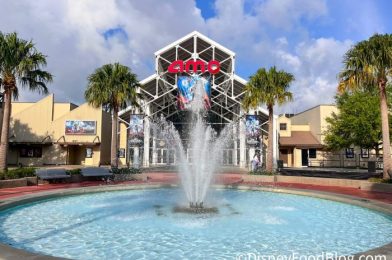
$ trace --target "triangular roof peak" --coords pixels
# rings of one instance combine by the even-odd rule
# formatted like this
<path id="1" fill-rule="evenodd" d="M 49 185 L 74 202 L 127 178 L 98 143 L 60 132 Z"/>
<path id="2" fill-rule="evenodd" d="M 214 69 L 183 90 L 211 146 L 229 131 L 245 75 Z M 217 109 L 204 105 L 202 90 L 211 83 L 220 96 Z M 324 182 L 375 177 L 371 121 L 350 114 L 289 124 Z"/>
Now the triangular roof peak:
<path id="1" fill-rule="evenodd" d="M 224 52 L 226 52 L 228 55 L 235 56 L 235 53 L 232 51 L 213 40 L 201 33 L 197 31 L 194 31 L 190 33 L 177 40 L 162 48 L 155 52 L 155 56 L 159 55 L 175 47 L 185 41 L 186 41 L 195 36 L 212 45 Z"/>

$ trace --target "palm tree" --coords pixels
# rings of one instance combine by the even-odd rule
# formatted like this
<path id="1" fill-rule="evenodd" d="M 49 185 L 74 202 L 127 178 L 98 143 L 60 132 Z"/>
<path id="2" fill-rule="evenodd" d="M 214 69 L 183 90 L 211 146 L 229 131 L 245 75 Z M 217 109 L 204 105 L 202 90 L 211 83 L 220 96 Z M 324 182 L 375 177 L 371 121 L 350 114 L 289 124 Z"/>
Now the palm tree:
<path id="1" fill-rule="evenodd" d="M 382 128 L 383 158 L 383 178 L 386 179 L 390 178 L 387 172 L 391 170 L 392 164 L 390 146 L 390 141 L 388 115 L 387 93 L 386 88 L 388 85 L 388 78 L 392 77 L 392 34 L 386 34 L 382 35 L 376 34 L 367 40 L 362 41 L 353 46 L 345 55 L 344 60 L 344 68 L 339 75 L 339 81 L 338 91 L 342 92 L 347 90 L 350 91 L 354 91 L 364 89 L 372 89 L 377 88 L 379 94 Z"/>
<path id="2" fill-rule="evenodd" d="M 249 81 L 245 87 L 245 95 L 243 99 L 242 104 L 245 110 L 253 109 L 257 109 L 261 104 L 265 104 L 267 107 L 269 115 L 268 124 L 268 141 L 266 166 L 266 170 L 270 172 L 273 170 L 273 108 L 275 104 L 281 105 L 286 102 L 292 100 L 292 93 L 288 91 L 289 85 L 294 79 L 293 75 L 282 70 L 278 71 L 274 65 L 268 71 L 264 68 L 260 68 L 253 76 L 251 76 Z"/>
<path id="3" fill-rule="evenodd" d="M 7 169 L 7 154 L 9 139 L 9 130 L 11 110 L 11 104 L 12 98 L 17 99 L 18 97 L 18 84 L 22 87 L 26 87 L 30 90 L 45 94 L 49 92 L 45 84 L 52 81 L 52 75 L 46 71 L 42 70 L 41 68 L 46 65 L 46 56 L 36 50 L 34 43 L 18 38 L 17 33 L 4 34 L 0 33 L 0 79 L 1 89 L 3 92 L 3 100 L 4 104 L 3 111 L 3 121 L 1 131 L 0 156 L 0 171 L 3 171 Z"/>
<path id="4" fill-rule="evenodd" d="M 118 167 L 117 152 L 117 140 L 118 112 L 122 109 L 126 108 L 129 104 L 134 106 L 139 107 L 139 96 L 136 90 L 140 86 L 136 75 L 132 73 L 131 69 L 128 67 L 115 62 L 114 64 L 107 64 L 95 70 L 95 72 L 88 77 L 88 86 L 85 92 L 85 98 L 89 104 L 95 107 L 103 107 L 104 110 L 112 114 L 112 125 L 111 148 L 111 167 Z"/>

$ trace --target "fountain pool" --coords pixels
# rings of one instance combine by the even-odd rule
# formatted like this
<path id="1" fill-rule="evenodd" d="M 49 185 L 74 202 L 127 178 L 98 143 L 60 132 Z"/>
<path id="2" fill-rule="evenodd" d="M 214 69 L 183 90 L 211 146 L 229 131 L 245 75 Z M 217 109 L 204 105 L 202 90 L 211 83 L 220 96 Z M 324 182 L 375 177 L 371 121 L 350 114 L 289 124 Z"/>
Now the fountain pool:
<path id="1" fill-rule="evenodd" d="M 302 196 L 260 191 L 212 190 L 208 202 L 219 208 L 219 214 L 193 214 L 173 213 L 173 206 L 179 203 L 178 198 L 184 197 L 182 189 L 147 189 L 104 192 L 56 198 L 36 202 L 13 208 L 0 212 L 0 242 L 29 251 L 55 256 L 78 259 L 233 259 L 240 254 L 279 255 L 289 255 L 295 253 L 306 255 L 316 255 L 328 252 L 343 255 L 361 252 L 392 242 L 392 217 L 360 207 L 332 201 Z"/>

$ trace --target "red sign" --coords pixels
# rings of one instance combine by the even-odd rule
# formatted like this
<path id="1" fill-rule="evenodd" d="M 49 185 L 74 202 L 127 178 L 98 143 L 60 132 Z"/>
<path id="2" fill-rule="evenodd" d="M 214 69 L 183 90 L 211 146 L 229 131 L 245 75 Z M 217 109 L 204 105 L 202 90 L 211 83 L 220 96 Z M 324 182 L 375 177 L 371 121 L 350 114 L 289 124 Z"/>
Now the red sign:
<path id="1" fill-rule="evenodd" d="M 216 74 L 219 73 L 220 69 L 220 65 L 219 61 L 213 60 L 209 61 L 207 65 L 203 60 L 189 60 L 185 62 L 182 60 L 176 60 L 169 65 L 168 70 L 169 73 L 181 73 L 185 71 L 186 72 L 190 73 L 191 71 L 191 66 L 194 73 L 197 73 L 199 70 L 204 73 L 206 70 L 206 66 L 208 71 L 208 72 L 212 74 Z"/>

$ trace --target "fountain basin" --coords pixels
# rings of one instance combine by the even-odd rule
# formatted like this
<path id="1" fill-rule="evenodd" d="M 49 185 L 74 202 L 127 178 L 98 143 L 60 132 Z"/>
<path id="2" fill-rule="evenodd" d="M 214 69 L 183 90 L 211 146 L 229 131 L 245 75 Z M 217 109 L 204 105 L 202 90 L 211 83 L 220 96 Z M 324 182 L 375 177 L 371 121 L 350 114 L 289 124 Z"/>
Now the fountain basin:
<path id="1" fill-rule="evenodd" d="M 135 187 L 105 187 L 69 190 L 62 194 L 45 194 L 45 200 L 23 205 L 17 208 L 11 208 L 0 213 L 0 242 L 32 252 L 75 259 L 138 258 L 178 257 L 207 258 L 221 257 L 228 258 L 244 252 L 270 254 L 285 254 L 294 249 L 301 254 L 312 254 L 331 250 L 340 254 L 352 254 L 368 250 L 390 243 L 392 220 L 390 216 L 356 206 L 308 197 L 266 192 L 247 192 L 235 190 L 216 190 L 213 197 L 221 213 L 210 215 L 172 214 L 172 208 L 178 201 L 180 190 L 173 189 L 135 190 L 86 194 L 79 196 L 57 197 L 62 195 L 118 189 L 127 189 Z M 376 205 L 360 200 L 352 200 L 352 202 L 364 206 Z M 307 193 L 317 196 L 327 196 L 324 194 Z M 335 197 L 328 198 L 341 200 L 343 196 Z"/>

